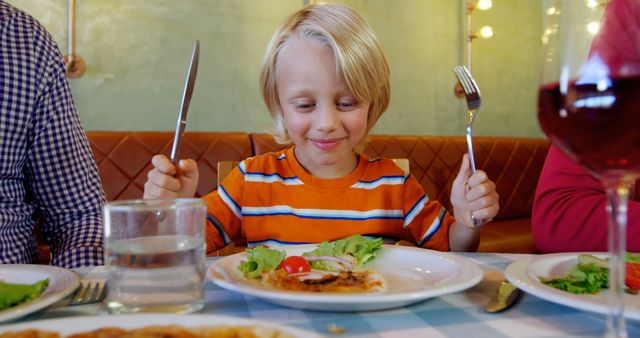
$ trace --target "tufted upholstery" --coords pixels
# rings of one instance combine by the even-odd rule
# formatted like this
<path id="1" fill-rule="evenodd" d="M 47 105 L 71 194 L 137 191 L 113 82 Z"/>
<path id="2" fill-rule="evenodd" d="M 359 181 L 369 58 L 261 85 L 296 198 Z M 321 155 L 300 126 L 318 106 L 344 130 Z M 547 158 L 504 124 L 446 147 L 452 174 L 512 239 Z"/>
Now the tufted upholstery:
<path id="1" fill-rule="evenodd" d="M 151 168 L 150 159 L 156 154 L 161 153 L 168 156 L 172 147 L 173 132 L 102 132 L 90 131 L 87 135 L 97 163 L 102 183 L 108 200 L 115 200 L 141 198 L 148 173 Z M 217 161 L 235 160 L 239 161 L 252 155 L 249 134 L 238 132 L 221 133 L 197 132 L 191 132 L 184 135 L 181 145 L 180 154 L 182 158 L 191 158 L 197 160 L 201 179 L 198 186 L 197 195 L 202 196 L 214 190 L 217 185 Z"/>
<path id="2" fill-rule="evenodd" d="M 480 251 L 491 252 L 535 252 L 530 227 L 531 209 L 535 189 L 549 145 L 545 139 L 490 137 L 474 137 L 477 167 L 485 171 L 496 184 L 500 199 L 501 209 L 494 221 L 484 226 L 481 231 Z M 150 158 L 157 153 L 169 154 L 173 132 L 103 132 L 93 131 L 87 133 L 97 163 L 108 200 L 141 198 L 147 173 L 150 169 Z M 409 158 L 411 172 L 423 186 L 431 199 L 437 199 L 449 209 L 449 192 L 466 148 L 464 137 L 455 136 L 406 136 L 372 135 L 364 151 L 367 155 L 391 158 Z M 181 148 L 181 157 L 197 159 L 201 179 L 196 193 L 201 196 L 213 190 L 217 184 L 217 161 L 239 161 L 255 154 L 260 154 L 282 148 L 274 142 L 272 137 L 266 134 L 249 134 L 241 132 L 190 132 L 185 134 Z"/>

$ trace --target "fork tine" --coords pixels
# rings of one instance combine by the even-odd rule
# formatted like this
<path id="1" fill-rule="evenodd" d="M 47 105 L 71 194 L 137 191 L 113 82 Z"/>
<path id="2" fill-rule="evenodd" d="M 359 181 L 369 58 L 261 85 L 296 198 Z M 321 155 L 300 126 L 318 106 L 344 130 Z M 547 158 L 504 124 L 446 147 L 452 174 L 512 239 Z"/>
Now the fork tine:
<path id="1" fill-rule="evenodd" d="M 461 66 L 455 66 L 454 69 L 454 73 L 456 76 L 458 80 L 461 85 L 466 96 L 470 95 L 472 92 L 472 88 L 471 90 L 470 85 L 463 71 L 462 70 Z"/>
<path id="2" fill-rule="evenodd" d="M 455 66 L 454 68 L 454 72 L 459 81 L 463 87 L 465 94 L 469 94 L 473 92 L 473 89 L 469 82 L 465 72 L 464 70 L 467 69 L 460 66 Z"/>
<path id="3" fill-rule="evenodd" d="M 478 87 L 475 81 L 466 67 L 460 65 L 453 68 L 454 73 L 458 79 L 464 92 L 467 105 L 467 108 L 471 110 L 476 110 L 480 107 L 481 103 L 481 95 Z"/>
<path id="4" fill-rule="evenodd" d="M 97 295 L 97 301 L 101 301 L 105 299 L 108 291 L 106 281 L 102 281 L 100 284 L 100 291 Z"/>
<path id="5" fill-rule="evenodd" d="M 458 66 L 464 80 L 468 85 L 470 89 L 470 93 L 476 92 L 480 94 L 478 85 L 477 84 L 467 68 L 463 66 Z"/>
<path id="6" fill-rule="evenodd" d="M 462 75 L 461 74 L 460 81 L 461 83 L 465 92 L 465 94 L 469 95 L 474 93 L 473 87 L 469 82 L 467 78 Z"/>
<path id="7" fill-rule="evenodd" d="M 89 282 L 82 281 L 80 286 L 72 298 L 71 303 L 72 304 L 81 304 L 85 299 L 90 288 L 91 283 Z"/>
<path id="8" fill-rule="evenodd" d="M 79 305 L 93 303 L 97 302 L 102 301 L 106 295 L 106 286 L 105 282 L 101 281 L 82 281 L 80 286 L 73 295 L 68 305 Z"/>
<path id="9" fill-rule="evenodd" d="M 84 299 L 85 296 L 87 291 L 87 283 L 83 281 L 81 281 L 81 283 L 77 290 L 74 293 L 72 297 L 72 303 L 74 300 L 78 301 L 82 299 Z"/>
<path id="10" fill-rule="evenodd" d="M 90 283 L 92 282 L 88 283 L 87 292 L 85 295 L 84 301 L 87 301 L 94 298 L 96 293 L 99 286 L 98 283 Z"/>
<path id="11" fill-rule="evenodd" d="M 106 296 L 107 289 L 106 282 L 107 281 L 98 281 L 100 282 L 96 282 L 96 288 L 94 298 L 97 301 L 102 301 Z"/>

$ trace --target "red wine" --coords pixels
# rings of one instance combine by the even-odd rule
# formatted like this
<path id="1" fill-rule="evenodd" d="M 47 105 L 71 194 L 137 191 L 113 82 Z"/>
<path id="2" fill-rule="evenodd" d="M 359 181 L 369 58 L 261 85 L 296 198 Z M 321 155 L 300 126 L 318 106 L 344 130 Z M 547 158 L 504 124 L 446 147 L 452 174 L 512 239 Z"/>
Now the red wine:
<path id="1" fill-rule="evenodd" d="M 630 173 L 635 174 L 640 173 L 640 77 L 610 78 L 608 83 L 595 84 L 590 82 L 586 84 L 574 82 L 569 83 L 566 90 L 561 91 L 558 83 L 550 84 L 540 88 L 538 100 L 538 117 L 544 133 L 550 138 L 551 142 L 563 150 L 578 163 L 597 177 L 607 177 L 618 178 Z"/>

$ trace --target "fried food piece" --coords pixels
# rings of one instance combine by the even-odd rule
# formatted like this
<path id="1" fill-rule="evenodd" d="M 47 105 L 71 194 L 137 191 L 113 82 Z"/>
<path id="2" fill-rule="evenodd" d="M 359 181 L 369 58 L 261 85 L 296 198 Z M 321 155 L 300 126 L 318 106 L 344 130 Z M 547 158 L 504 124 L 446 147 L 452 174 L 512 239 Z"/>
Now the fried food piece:
<path id="1" fill-rule="evenodd" d="M 218 337 L 239 338 L 293 338 L 287 334 L 274 329 L 258 326 L 229 326 L 219 325 L 221 326 L 199 328 L 195 330 L 200 338 L 220 338 Z"/>
<path id="2" fill-rule="evenodd" d="M 176 325 L 170 325 L 168 326 L 150 326 L 142 328 L 132 330 L 127 334 L 126 338 L 197 338 L 198 336 L 190 330 L 184 327 Z"/>
<path id="3" fill-rule="evenodd" d="M 297 276 L 292 276 L 282 269 L 278 269 L 268 273 L 263 276 L 263 282 L 278 289 L 293 291 L 322 292 L 361 292 L 380 292 L 386 290 L 386 283 L 383 277 L 370 271 L 342 271 L 337 274 L 326 274 L 318 279 L 302 279 Z"/>
<path id="4" fill-rule="evenodd" d="M 88 332 L 78 333 L 66 337 L 68 338 L 119 338 L 125 336 L 126 330 L 120 328 L 110 327 L 106 327 L 108 328 L 103 328 Z"/>
<path id="5" fill-rule="evenodd" d="M 165 326 L 149 326 L 127 330 L 113 327 L 101 328 L 96 330 L 69 335 L 65 338 L 292 338 L 291 336 L 278 330 L 257 325 L 255 326 L 236 326 L 226 325 L 206 326 L 194 328 L 188 328 L 177 325 L 167 325 Z M 17 332 L 9 332 L 0 334 L 0 338 L 60 338 L 61 336 L 55 332 L 36 330 L 31 329 Z"/>
<path id="6" fill-rule="evenodd" d="M 12 332 L 0 333 L 0 338 L 60 338 L 59 334 L 55 332 L 39 330 L 31 329 L 28 330 Z"/>

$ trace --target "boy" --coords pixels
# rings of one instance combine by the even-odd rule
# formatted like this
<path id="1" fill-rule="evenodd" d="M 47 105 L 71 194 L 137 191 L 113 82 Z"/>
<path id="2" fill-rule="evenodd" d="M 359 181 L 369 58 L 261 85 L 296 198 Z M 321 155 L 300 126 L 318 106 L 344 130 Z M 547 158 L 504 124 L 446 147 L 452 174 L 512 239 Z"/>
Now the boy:
<path id="1" fill-rule="evenodd" d="M 209 206 L 207 238 L 208 252 L 220 248 L 236 238 L 246 238 L 249 246 L 307 243 L 341 238 L 356 234 L 405 239 L 424 247 L 439 250 L 476 250 L 479 230 L 472 224 L 471 215 L 478 219 L 491 220 L 498 212 L 498 197 L 494 185 L 481 170 L 470 176 L 468 156 L 463 157 L 461 169 L 453 184 L 451 196 L 455 219 L 436 201 L 429 201 L 418 181 L 387 159 L 372 159 L 356 152 L 378 119 L 388 106 L 390 96 L 389 71 L 384 54 L 371 28 L 357 13 L 341 4 L 309 5 L 287 17 L 271 39 L 264 58 L 260 83 L 264 100 L 275 121 L 275 137 L 279 143 L 292 143 L 293 147 L 278 152 L 261 155 L 245 160 L 223 181 L 218 190 L 204 197 Z M 145 185 L 144 198 L 193 197 L 198 178 L 197 164 L 192 160 L 181 160 L 176 168 L 165 156 L 157 155 L 151 160 L 154 166 Z"/>

